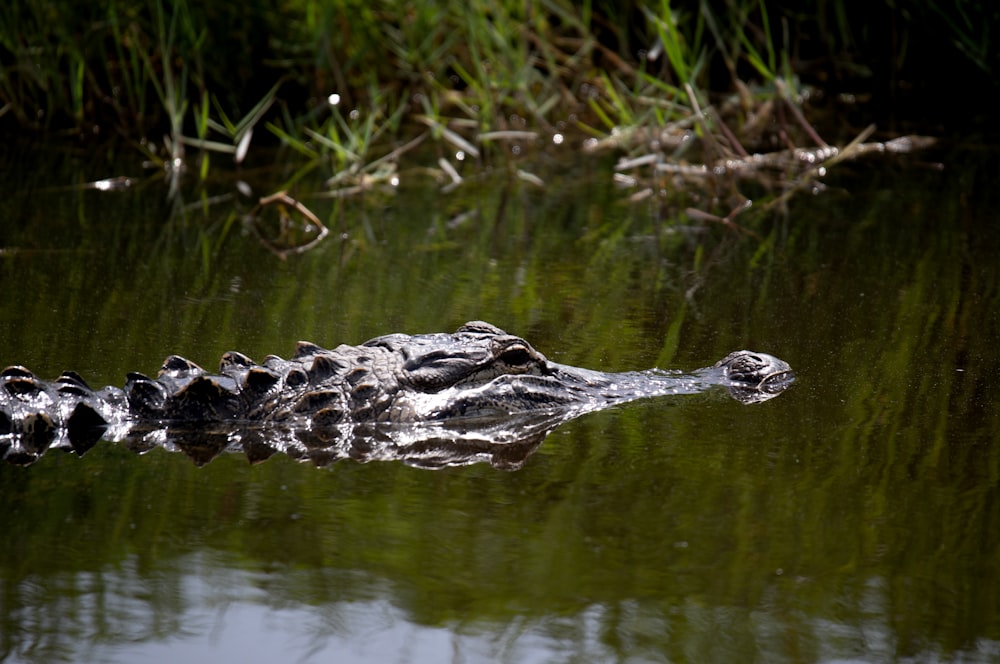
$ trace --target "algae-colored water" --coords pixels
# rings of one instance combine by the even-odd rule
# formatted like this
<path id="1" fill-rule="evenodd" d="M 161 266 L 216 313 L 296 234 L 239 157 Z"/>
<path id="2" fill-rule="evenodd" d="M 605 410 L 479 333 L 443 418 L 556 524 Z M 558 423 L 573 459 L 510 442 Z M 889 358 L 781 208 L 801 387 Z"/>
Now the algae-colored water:
<path id="1" fill-rule="evenodd" d="M 73 368 L 94 384 L 121 384 L 126 370 L 154 371 L 169 352 L 212 366 L 224 351 L 289 354 L 298 338 L 332 346 L 386 333 L 446 331 L 477 317 L 522 335 L 555 361 L 605 370 L 704 366 L 744 346 L 777 355 L 797 369 L 797 384 L 773 401 L 746 407 L 720 394 L 653 400 L 583 417 L 557 429 L 519 471 L 507 472 L 482 464 L 430 472 L 396 463 L 341 462 L 322 469 L 278 455 L 256 466 L 231 453 L 198 468 L 183 454 L 156 449 L 142 456 L 104 442 L 82 456 L 54 450 L 29 467 L 0 464 L 0 661 L 92 661 L 350 661 L 989 662 L 1000 658 L 1000 389 L 1000 290 L 994 160 L 968 153 L 947 158 L 944 172 L 896 162 L 852 164 L 819 196 L 800 196 L 757 228 L 759 238 L 700 224 L 679 227 L 648 203 L 628 205 L 599 161 L 537 169 L 545 188 L 499 173 L 446 195 L 431 181 L 404 177 L 398 191 L 346 201 L 304 199 L 334 232 L 313 250 L 281 260 L 263 247 L 241 218 L 253 206 L 229 184 L 173 202 L 159 180 L 114 193 L 61 186 L 131 172 L 95 158 L 10 154 L 0 202 L 0 365 L 24 364 L 45 378 Z M 207 195 L 232 195 L 214 206 Z"/>

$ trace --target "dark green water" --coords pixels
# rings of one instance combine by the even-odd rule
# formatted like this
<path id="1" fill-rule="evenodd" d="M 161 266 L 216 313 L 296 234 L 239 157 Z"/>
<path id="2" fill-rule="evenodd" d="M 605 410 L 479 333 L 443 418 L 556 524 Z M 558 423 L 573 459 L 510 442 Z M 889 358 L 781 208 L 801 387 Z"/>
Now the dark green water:
<path id="1" fill-rule="evenodd" d="M 605 370 L 704 366 L 741 347 L 773 353 L 793 364 L 799 378 L 787 394 L 751 407 L 716 394 L 651 401 L 583 417 L 556 430 L 518 472 L 482 465 L 428 472 L 398 464 L 341 462 L 322 469 L 278 455 L 259 465 L 229 454 L 198 468 L 183 454 L 158 450 L 140 456 L 105 442 L 81 457 L 53 450 L 29 468 L 0 464 L 0 660 L 14 662 L 86 661 L 765 662 L 992 662 L 1000 658 L 1000 291 L 995 158 L 970 152 L 946 157 L 944 172 L 893 163 L 851 166 L 820 197 L 803 196 L 763 224 L 760 240 L 712 226 L 677 227 L 647 205 L 628 206 L 599 161 L 546 171 L 544 190 L 500 174 L 447 195 L 420 177 L 404 177 L 398 193 L 351 201 L 307 200 L 335 232 L 314 250 L 282 260 L 267 252 L 239 218 L 252 204 L 236 200 L 202 208 L 196 193 L 179 219 L 158 180 L 114 194 L 52 186 L 139 172 L 133 164 L 109 168 L 101 157 L 7 154 L 0 212 L 0 365 L 24 364 L 46 378 L 72 367 L 94 384 L 121 384 L 126 370 L 152 371 L 173 351 L 211 367 L 225 350 L 288 355 L 299 338 L 330 346 L 392 332 L 447 331 L 469 319 L 486 319 L 525 337 L 553 360 Z"/>

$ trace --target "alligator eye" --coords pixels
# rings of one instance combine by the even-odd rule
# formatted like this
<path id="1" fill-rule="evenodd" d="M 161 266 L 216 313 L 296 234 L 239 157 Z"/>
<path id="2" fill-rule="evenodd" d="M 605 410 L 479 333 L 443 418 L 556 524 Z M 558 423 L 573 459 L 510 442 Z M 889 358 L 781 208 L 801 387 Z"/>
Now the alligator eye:
<path id="1" fill-rule="evenodd" d="M 529 364 L 532 360 L 532 356 L 524 346 L 513 346 L 504 350 L 499 357 L 501 361 L 510 366 L 520 366 Z"/>

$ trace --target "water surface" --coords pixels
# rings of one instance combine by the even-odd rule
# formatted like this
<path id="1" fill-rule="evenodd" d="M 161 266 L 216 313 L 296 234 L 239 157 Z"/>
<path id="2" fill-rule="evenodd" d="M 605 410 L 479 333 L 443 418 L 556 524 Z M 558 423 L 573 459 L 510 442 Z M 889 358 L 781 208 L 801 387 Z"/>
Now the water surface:
<path id="1" fill-rule="evenodd" d="M 46 378 L 72 367 L 94 384 L 122 384 L 125 371 L 154 372 L 167 353 L 180 353 L 211 368 L 225 350 L 289 355 L 300 338 L 331 347 L 390 332 L 448 331 L 471 319 L 485 319 L 528 339 L 552 360 L 604 370 L 705 367 L 739 347 L 774 353 L 796 368 L 797 384 L 773 401 L 744 407 L 721 392 L 643 402 L 584 417 L 560 427 L 513 473 L 482 464 L 431 471 L 396 464 L 341 462 L 322 469 L 278 455 L 260 464 L 226 454 L 199 468 L 183 454 L 156 449 L 142 456 L 105 442 L 80 457 L 54 450 L 29 467 L 1 465 L 0 656 L 4 661 L 551 661 L 986 662 L 1000 659 L 998 382 L 1000 374 L 994 160 L 968 153 L 948 157 L 944 172 L 896 162 L 845 168 L 822 195 L 797 197 L 750 235 L 663 216 L 654 203 L 627 204 L 599 161 L 535 168 L 548 183 L 543 189 L 500 172 L 448 195 L 426 180 L 404 178 L 398 191 L 347 201 L 302 198 L 335 232 L 303 255 L 277 258 L 241 220 L 253 205 L 226 182 L 185 189 L 184 214 L 157 178 L 118 193 L 60 186 L 132 172 L 137 166 L 96 157 L 15 154 L 19 168 L 6 168 L 0 212 L 0 365 L 24 364 Z M 270 175 L 244 174 L 264 194 Z M 209 195 L 231 195 L 230 202 L 204 206 Z"/>

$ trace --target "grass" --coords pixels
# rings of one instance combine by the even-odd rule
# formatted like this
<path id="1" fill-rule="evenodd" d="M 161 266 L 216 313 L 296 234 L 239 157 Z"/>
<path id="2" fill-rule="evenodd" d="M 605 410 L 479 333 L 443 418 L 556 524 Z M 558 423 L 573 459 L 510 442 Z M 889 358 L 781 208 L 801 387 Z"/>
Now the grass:
<path id="1" fill-rule="evenodd" d="M 782 177 L 772 177 L 774 170 L 803 162 L 787 156 L 796 149 L 829 147 L 806 118 L 809 90 L 797 73 L 820 56 L 838 64 L 839 53 L 855 43 L 845 1 L 806 21 L 791 4 L 765 0 L 611 2 L 558 0 L 520 3 L 504 0 L 442 1 L 431 3 L 289 0 L 278 7 L 259 1 L 238 7 L 199 6 L 186 0 L 112 0 L 104 5 L 71 6 L 63 0 L 43 4 L 16 0 L 0 10 L 0 129 L 123 138 L 140 148 L 150 163 L 167 171 L 173 190 L 187 172 L 207 179 L 220 160 L 240 164 L 251 157 L 251 143 L 283 146 L 302 166 L 282 189 L 314 169 L 326 169 L 331 194 L 347 196 L 393 178 L 400 159 L 416 145 L 427 142 L 420 154 L 432 153 L 429 169 L 447 188 L 462 185 L 461 162 L 489 166 L 513 160 L 542 146 L 576 144 L 591 152 L 618 151 L 632 198 L 656 197 L 679 172 L 690 182 L 693 164 L 709 175 L 721 169 L 763 181 L 792 181 L 776 193 L 808 186 L 822 168 L 786 168 Z M 945 13 L 963 51 L 985 64 L 987 49 L 968 8 L 952 13 L 934 3 L 926 11 Z M 840 26 L 841 32 L 817 51 L 805 26 Z M 743 205 L 733 199 L 702 212 L 719 217 Z M 713 201 L 734 182 L 713 182 L 701 200 Z M 518 165 L 509 169 L 539 183 L 543 179 Z M 700 204 L 697 197 L 675 204 L 678 209 Z M 785 154 L 757 161 L 757 154 Z"/>

